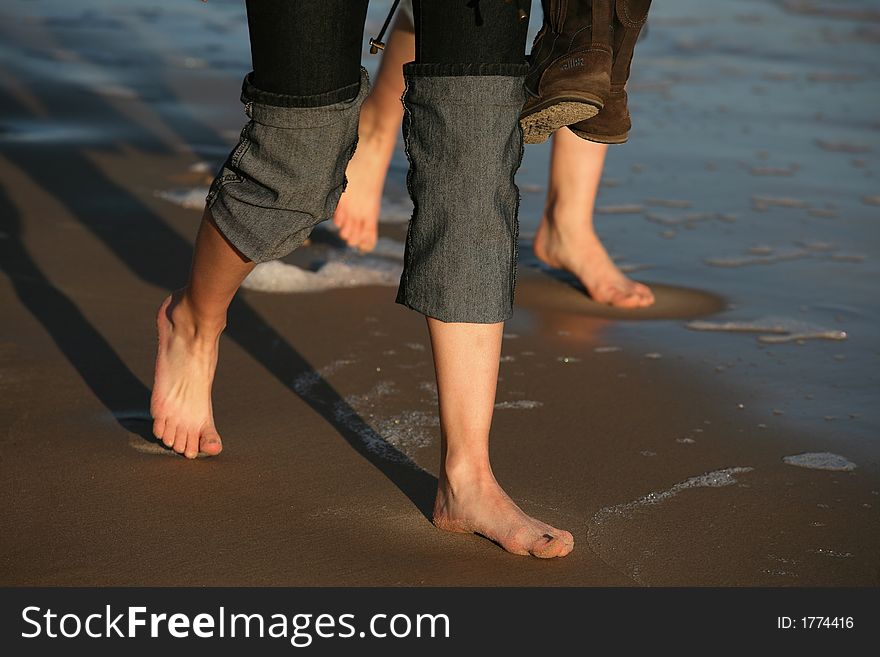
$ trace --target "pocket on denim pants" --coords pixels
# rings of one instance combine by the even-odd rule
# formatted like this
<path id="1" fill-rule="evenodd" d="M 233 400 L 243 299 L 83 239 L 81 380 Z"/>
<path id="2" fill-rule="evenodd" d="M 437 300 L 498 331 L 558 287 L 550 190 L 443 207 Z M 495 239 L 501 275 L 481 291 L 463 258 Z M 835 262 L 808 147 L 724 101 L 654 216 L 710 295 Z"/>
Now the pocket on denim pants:
<path id="1" fill-rule="evenodd" d="M 238 143 L 230 153 L 213 181 L 205 202 L 210 206 L 222 187 L 230 183 L 237 183 L 242 182 L 244 178 L 241 173 L 240 164 L 242 159 L 250 148 L 252 142 L 251 133 L 255 124 L 254 120 L 249 120 L 242 129 Z"/>

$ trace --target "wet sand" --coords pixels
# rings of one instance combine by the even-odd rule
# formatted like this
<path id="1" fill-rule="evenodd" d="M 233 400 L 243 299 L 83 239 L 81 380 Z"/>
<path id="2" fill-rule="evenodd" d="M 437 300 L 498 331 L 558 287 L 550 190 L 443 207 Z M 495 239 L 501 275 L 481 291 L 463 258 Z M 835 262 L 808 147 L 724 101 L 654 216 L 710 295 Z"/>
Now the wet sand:
<path id="1" fill-rule="evenodd" d="M 333 232 L 324 228 L 264 280 L 252 280 L 232 307 L 215 388 L 216 419 L 226 447 L 221 457 L 185 461 L 154 442 L 146 415 L 155 349 L 153 313 L 165 294 L 184 280 L 199 212 L 182 200 L 195 198 L 241 128 L 238 89 L 248 50 L 238 2 L 134 3 L 108 9 L 98 3 L 14 2 L 0 10 L 4 62 L 0 67 L 0 393 L 0 491 L 0 585 L 871 585 L 880 584 L 880 474 L 876 411 L 877 309 L 871 302 L 877 273 L 875 172 L 880 129 L 869 108 L 877 87 L 875 16 L 824 11 L 832 4 L 752 2 L 722 13 L 682 0 L 656 12 L 633 91 L 637 125 L 630 145 L 612 151 L 596 223 L 614 253 L 659 294 L 656 308 L 638 313 L 611 312 L 587 300 L 566 277 L 537 267 L 528 249 L 543 198 L 546 147 L 529 148 L 520 177 L 523 225 L 516 314 L 506 327 L 492 444 L 493 465 L 501 483 L 527 511 L 573 532 L 577 548 L 568 558 L 548 562 L 508 555 L 484 538 L 440 533 L 428 520 L 437 469 L 436 391 L 424 319 L 393 302 L 407 208 L 402 199 L 404 158 L 394 156 L 379 253 L 365 259 L 342 250 Z M 803 326 L 846 332 L 843 340 L 817 339 L 817 329 L 778 345 L 760 338 L 796 334 Z M 841 38 L 852 39 L 856 64 L 821 56 Z M 787 36 L 822 36 L 767 45 L 765 30 L 782 16 Z M 839 109 L 804 106 L 830 93 L 840 99 Z M 740 91 L 752 101 L 741 113 L 727 97 Z M 382 3 L 376 2 L 370 20 L 381 21 Z M 748 35 L 735 45 L 731 25 Z"/>

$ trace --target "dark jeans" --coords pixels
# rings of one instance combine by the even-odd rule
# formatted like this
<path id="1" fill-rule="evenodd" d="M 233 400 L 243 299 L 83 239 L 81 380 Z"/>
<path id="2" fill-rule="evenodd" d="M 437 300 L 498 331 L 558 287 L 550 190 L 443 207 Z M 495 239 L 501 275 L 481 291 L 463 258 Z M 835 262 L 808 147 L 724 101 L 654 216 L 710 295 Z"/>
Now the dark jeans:
<path id="1" fill-rule="evenodd" d="M 327 104 L 352 99 L 358 92 L 361 57 L 368 0 L 246 0 L 253 66 L 253 86 L 267 92 L 294 97 L 324 95 Z M 528 21 L 517 19 L 518 3 L 501 0 L 414 0 L 416 47 L 416 61 L 420 63 L 456 64 L 470 63 L 487 64 L 502 63 L 519 64 L 523 63 Z M 266 97 L 270 104 L 279 102 L 278 98 Z"/>

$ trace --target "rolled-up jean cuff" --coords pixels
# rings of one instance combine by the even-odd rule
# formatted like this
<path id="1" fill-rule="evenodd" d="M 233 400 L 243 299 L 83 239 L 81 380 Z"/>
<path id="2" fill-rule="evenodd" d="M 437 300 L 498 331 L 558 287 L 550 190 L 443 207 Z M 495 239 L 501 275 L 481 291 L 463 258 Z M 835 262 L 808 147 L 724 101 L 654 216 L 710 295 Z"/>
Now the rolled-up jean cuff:
<path id="1" fill-rule="evenodd" d="M 358 93 L 351 99 L 322 106 L 270 105 L 257 102 L 247 86 L 242 98 L 249 121 L 242 130 L 240 139 L 212 183 L 206 203 L 217 228 L 242 255 L 257 263 L 279 258 L 298 248 L 309 236 L 316 225 L 331 218 L 346 184 L 345 170 L 356 147 L 359 110 L 369 90 L 369 76 L 363 68 Z"/>
<path id="2" fill-rule="evenodd" d="M 504 322 L 512 316 L 516 277 L 519 191 L 513 179 L 524 155 L 519 116 L 525 98 L 523 68 L 515 69 L 520 75 L 465 75 L 475 66 L 453 65 L 409 65 L 405 68 L 404 133 L 410 168 L 407 183 L 415 207 L 408 229 L 403 272 L 395 302 L 444 322 L 493 323 Z M 496 71 L 506 70 L 500 65 L 482 65 Z M 424 75 L 442 69 L 446 75 Z"/>

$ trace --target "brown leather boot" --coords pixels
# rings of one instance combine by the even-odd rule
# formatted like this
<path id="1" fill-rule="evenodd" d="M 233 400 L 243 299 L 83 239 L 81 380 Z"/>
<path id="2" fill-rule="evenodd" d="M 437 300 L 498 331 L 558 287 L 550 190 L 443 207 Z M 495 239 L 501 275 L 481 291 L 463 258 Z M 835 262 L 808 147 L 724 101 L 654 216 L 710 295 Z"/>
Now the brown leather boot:
<path id="1" fill-rule="evenodd" d="M 525 143 L 542 143 L 558 128 L 576 123 L 593 116 L 601 109 L 610 91 L 612 57 L 611 40 L 611 0 L 542 0 L 544 23 L 536 38 L 529 58 L 531 67 L 526 77 L 526 88 L 529 95 L 521 115 Z"/>
<path id="2" fill-rule="evenodd" d="M 631 120 L 627 105 L 627 93 L 624 86 L 629 76 L 635 45 L 642 27 L 646 22 L 651 0 L 615 0 L 613 30 L 613 58 L 610 91 L 601 110 L 596 115 L 569 126 L 572 131 L 581 138 L 591 141 L 608 144 L 618 144 L 626 142 L 631 128 Z"/>

